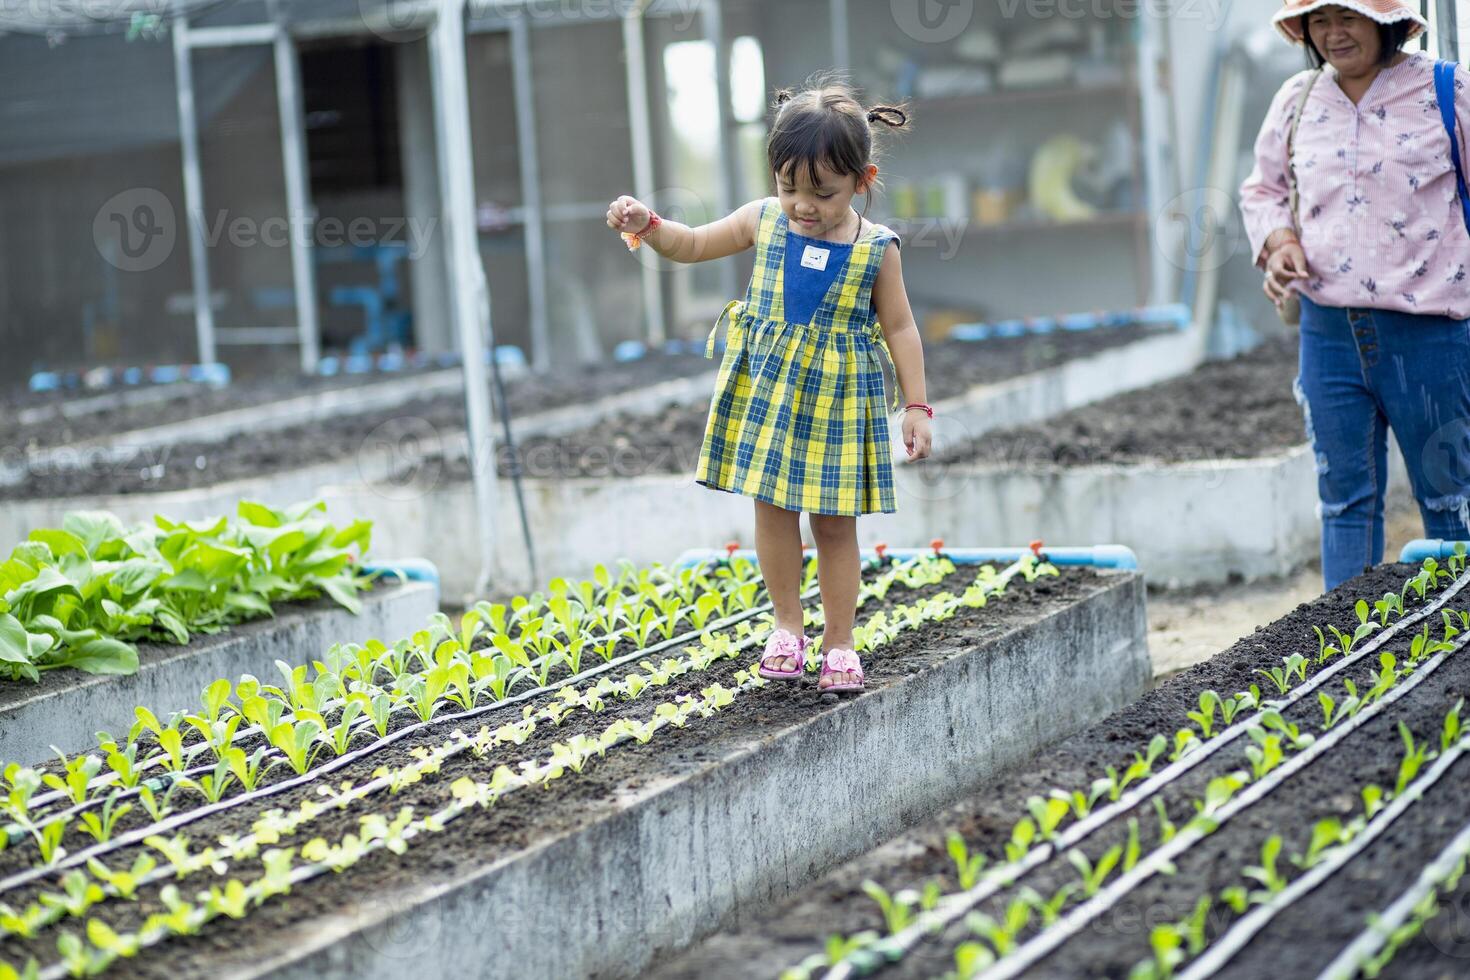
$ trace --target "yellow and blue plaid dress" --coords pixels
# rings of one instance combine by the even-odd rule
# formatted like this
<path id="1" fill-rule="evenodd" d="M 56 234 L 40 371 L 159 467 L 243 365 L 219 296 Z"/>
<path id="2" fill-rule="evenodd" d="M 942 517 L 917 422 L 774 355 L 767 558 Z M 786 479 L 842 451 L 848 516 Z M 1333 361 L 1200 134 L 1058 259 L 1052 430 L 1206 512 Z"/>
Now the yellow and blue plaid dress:
<path id="1" fill-rule="evenodd" d="M 898 238 L 889 228 L 874 224 L 861 234 L 810 323 L 790 323 L 785 320 L 784 273 L 789 221 L 774 197 L 763 205 L 757 238 L 755 269 L 744 300 L 729 304 L 711 331 L 707 356 L 712 356 L 719 322 L 729 318 L 728 336 L 695 480 L 706 487 L 745 495 L 785 509 L 809 513 L 852 516 L 896 512 L 888 412 L 882 362 L 892 362 L 872 304 L 872 289 L 888 243 Z"/>

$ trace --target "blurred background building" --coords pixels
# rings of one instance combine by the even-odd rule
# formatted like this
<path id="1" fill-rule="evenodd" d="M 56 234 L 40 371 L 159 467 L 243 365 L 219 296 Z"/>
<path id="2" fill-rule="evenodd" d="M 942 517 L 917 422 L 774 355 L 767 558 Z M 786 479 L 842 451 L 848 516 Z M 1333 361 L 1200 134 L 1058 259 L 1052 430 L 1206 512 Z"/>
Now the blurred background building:
<path id="1" fill-rule="evenodd" d="M 1275 326 L 1228 201 L 1249 165 L 1250 146 L 1271 94 L 1303 61 L 1266 26 L 1277 0 L 472 0 L 463 7 L 462 66 L 435 46 L 433 31 L 451 5 L 430 0 L 40 0 L 0 8 L 0 382 L 21 382 L 34 371 L 106 363 L 224 361 L 240 373 L 316 368 L 324 351 L 455 350 L 456 294 L 485 278 L 496 345 L 517 347 L 535 368 L 603 358 L 622 342 L 700 341 L 720 308 L 743 288 L 751 258 L 684 268 L 628 253 L 602 223 L 608 201 L 625 192 L 646 198 L 665 215 L 698 224 L 772 191 L 762 154 L 772 92 L 832 66 L 848 72 L 867 100 L 908 103 L 914 131 L 884 141 L 884 186 L 867 213 L 904 234 L 908 287 L 924 330 L 937 337 L 955 323 L 1182 302 L 1219 321 L 1227 347 Z M 458 254 L 445 212 L 455 182 L 467 174 L 474 257 Z M 467 99 L 470 134 L 462 146 L 452 135 L 455 99 Z"/>

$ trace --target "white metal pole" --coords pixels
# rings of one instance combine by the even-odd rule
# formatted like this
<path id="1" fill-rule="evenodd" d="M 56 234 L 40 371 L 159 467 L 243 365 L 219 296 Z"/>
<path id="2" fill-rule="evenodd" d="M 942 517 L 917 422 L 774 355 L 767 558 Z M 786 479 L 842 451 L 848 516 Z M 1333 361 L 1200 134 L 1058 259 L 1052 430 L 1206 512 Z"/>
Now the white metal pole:
<path id="1" fill-rule="evenodd" d="M 627 61 L 627 95 L 630 121 L 635 191 L 640 200 L 652 207 L 655 180 L 645 45 L 643 32 L 645 0 L 637 0 L 624 16 L 622 24 L 625 54 Z M 650 258 L 641 263 L 646 335 L 650 345 L 662 345 L 666 338 L 662 290 L 657 264 Z"/>
<path id="2" fill-rule="evenodd" d="M 525 240 L 530 308 L 530 326 L 533 369 L 543 372 L 550 370 L 550 349 L 546 269 L 544 214 L 540 176 L 539 149 L 535 111 L 529 19 L 522 10 L 511 21 L 513 85 L 523 202 Z"/>
<path id="3" fill-rule="evenodd" d="M 211 363 L 217 360 L 207 249 L 204 235 L 205 223 L 200 154 L 192 72 L 192 56 L 187 18 L 181 16 L 172 21 L 172 31 L 185 201 L 185 230 L 188 235 L 198 354 L 201 363 Z"/>
<path id="4" fill-rule="evenodd" d="M 845 71 L 850 69 L 851 48 L 850 43 L 849 11 L 847 0 L 829 0 L 831 40 L 833 58 L 833 67 Z"/>
<path id="5" fill-rule="evenodd" d="M 488 289 L 482 272 L 478 245 L 466 67 L 463 0 L 440 0 L 430 49 L 437 145 L 444 198 L 443 219 L 449 243 L 449 279 L 453 296 L 451 308 L 459 337 L 465 379 L 471 473 L 477 512 L 481 563 L 473 597 L 483 597 L 489 590 L 495 553 L 498 480 L 486 357 L 494 347 L 490 325 L 483 311 L 488 309 Z"/>
<path id="6" fill-rule="evenodd" d="M 1139 25 L 1137 52 L 1140 106 L 1140 121 L 1146 200 L 1140 203 L 1147 214 L 1156 215 L 1170 196 L 1165 181 L 1168 168 L 1166 160 L 1165 135 L 1170 129 L 1164 113 L 1171 111 L 1159 70 L 1160 59 L 1168 41 L 1160 36 L 1169 26 L 1164 16 L 1145 6 Z M 1158 305 L 1167 301 L 1169 287 L 1159 269 L 1161 262 L 1150 262 L 1150 280 L 1147 292 L 1152 304 Z"/>
<path id="7" fill-rule="evenodd" d="M 726 43 L 721 0 L 703 0 L 701 12 L 705 37 L 713 49 L 717 108 L 716 116 L 718 129 L 717 150 L 717 189 L 716 214 L 710 216 L 711 221 L 732 213 L 735 207 L 736 190 L 734 184 L 734 158 L 732 134 L 731 81 L 729 67 L 729 51 Z M 720 263 L 722 295 L 734 296 L 738 287 L 735 264 L 730 262 Z"/>
<path id="8" fill-rule="evenodd" d="M 1437 14 L 1436 28 L 1439 39 L 1439 56 L 1444 60 L 1459 63 L 1460 39 L 1458 21 L 1457 0 L 1439 0 L 1436 4 Z"/>
<path id="9" fill-rule="evenodd" d="M 320 353 L 316 283 L 312 252 L 314 220 L 309 187 L 309 175 L 304 145 L 305 135 L 299 64 L 294 46 L 278 2 L 272 2 L 272 13 L 276 28 L 273 47 L 280 120 L 288 223 L 301 371 L 307 375 L 315 372 Z"/>

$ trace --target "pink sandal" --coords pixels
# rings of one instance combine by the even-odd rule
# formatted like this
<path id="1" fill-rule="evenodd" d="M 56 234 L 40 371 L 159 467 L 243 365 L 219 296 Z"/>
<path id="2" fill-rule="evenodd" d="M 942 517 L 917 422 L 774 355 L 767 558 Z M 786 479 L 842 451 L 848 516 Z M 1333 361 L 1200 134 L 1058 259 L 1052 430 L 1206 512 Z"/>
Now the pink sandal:
<path id="1" fill-rule="evenodd" d="M 826 678 L 830 675 L 847 672 L 857 675 L 857 682 L 835 683 L 821 688 L 819 679 L 819 691 L 823 693 L 861 691 L 865 689 L 865 677 L 859 657 L 853 650 L 834 649 L 824 656 L 819 678 Z"/>
<path id="2" fill-rule="evenodd" d="M 769 679 L 792 680 L 802 678 L 805 668 L 805 650 L 811 641 L 805 636 L 798 637 L 785 629 L 778 629 L 773 632 L 768 640 L 761 658 L 758 672 L 761 677 Z M 790 670 L 780 670 L 766 666 L 769 660 L 790 657 L 795 661 L 795 667 Z"/>

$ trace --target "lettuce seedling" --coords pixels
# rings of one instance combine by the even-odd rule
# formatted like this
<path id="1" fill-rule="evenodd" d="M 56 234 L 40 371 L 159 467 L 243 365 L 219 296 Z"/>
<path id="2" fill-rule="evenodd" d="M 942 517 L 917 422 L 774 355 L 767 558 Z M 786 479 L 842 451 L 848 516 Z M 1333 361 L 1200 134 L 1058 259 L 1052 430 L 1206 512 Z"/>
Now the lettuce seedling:
<path id="1" fill-rule="evenodd" d="M 1220 696 L 1212 690 L 1205 690 L 1199 694 L 1199 710 L 1188 712 L 1187 717 L 1198 725 L 1203 738 L 1208 739 L 1213 737 L 1213 726 L 1215 713 L 1220 704 Z"/>
<path id="2" fill-rule="evenodd" d="M 116 775 L 119 785 L 128 789 L 136 787 L 143 776 L 136 763 L 137 747 L 136 743 L 129 742 L 125 749 L 119 749 L 114 741 L 101 747 L 107 753 L 106 758 L 109 769 Z"/>
<path id="3" fill-rule="evenodd" d="M 161 799 L 156 794 L 153 787 L 146 782 L 138 787 L 139 800 L 152 821 L 157 823 L 173 811 L 171 800 L 179 785 L 176 781 L 169 781 Z"/>
<path id="4" fill-rule="evenodd" d="M 1263 712 L 1261 716 L 1261 725 L 1266 729 L 1280 733 L 1285 740 L 1289 741 L 1294 749 L 1299 751 L 1308 747 L 1316 740 L 1313 735 L 1301 733 L 1298 724 L 1286 722 L 1280 712 L 1273 709 Z"/>
<path id="5" fill-rule="evenodd" d="M 1307 870 L 1319 863 L 1323 858 L 1327 849 L 1345 840 L 1343 824 L 1336 818 L 1326 818 L 1315 822 L 1306 853 L 1292 855 L 1290 861 L 1301 870 Z"/>
<path id="6" fill-rule="evenodd" d="M 861 886 L 865 894 L 878 904 L 882 912 L 887 930 L 890 935 L 900 932 L 912 923 L 913 911 L 919 900 L 919 893 L 911 889 L 904 889 L 892 895 L 878 883 L 870 879 L 864 881 Z"/>
<path id="7" fill-rule="evenodd" d="M 1258 903 L 1266 901 L 1273 895 L 1284 889 L 1287 883 L 1277 870 L 1277 861 L 1282 848 L 1282 838 L 1278 835 L 1271 835 L 1263 844 L 1261 852 L 1261 864 L 1257 866 L 1250 866 L 1243 869 L 1242 875 L 1258 882 L 1265 887 L 1265 892 L 1256 892 L 1251 895 L 1252 901 Z"/>
<path id="8" fill-rule="evenodd" d="M 1061 910 L 1076 892 L 1079 887 L 1074 883 L 1067 883 L 1049 898 L 1044 897 L 1031 886 L 1022 886 L 1017 895 L 1040 917 L 1043 927 L 1050 927 L 1060 918 Z"/>
<path id="9" fill-rule="evenodd" d="M 113 793 L 107 796 L 100 811 L 88 811 L 81 814 L 80 819 L 84 830 L 99 843 L 105 843 L 111 838 L 116 822 L 133 809 L 131 804 L 119 801 L 119 794 Z"/>
<path id="10" fill-rule="evenodd" d="M 310 768 L 322 746 L 317 740 L 322 728 L 316 721 L 308 719 L 295 724 L 285 721 L 266 732 L 268 741 L 282 754 L 284 760 L 296 774 L 303 774 Z"/>
<path id="11" fill-rule="evenodd" d="M 65 753 L 58 751 L 64 775 L 48 773 L 42 778 L 45 785 L 62 793 L 73 803 L 78 804 L 85 802 L 90 781 L 101 771 L 102 761 L 93 755 L 78 756 L 70 759 Z"/>
<path id="12" fill-rule="evenodd" d="M 1284 761 L 1284 754 L 1281 748 L 1282 738 L 1278 735 L 1267 735 L 1262 728 L 1252 728 L 1249 733 L 1251 737 L 1258 744 L 1246 747 L 1245 754 L 1251 765 L 1253 778 L 1259 780 L 1272 771 Z"/>
<path id="13" fill-rule="evenodd" d="M 1441 733 L 1441 751 L 1446 751 L 1460 740 L 1461 730 L 1460 712 L 1464 704 L 1464 698 L 1460 698 L 1446 716 L 1443 725 Z"/>
<path id="14" fill-rule="evenodd" d="M 1173 752 L 1168 757 L 1170 762 L 1177 761 L 1191 751 L 1199 747 L 1201 743 L 1196 737 L 1193 728 L 1179 729 L 1175 735 Z"/>
<path id="15" fill-rule="evenodd" d="M 267 750 L 262 746 L 247 758 L 243 749 L 236 747 L 227 750 L 221 760 L 228 768 L 230 772 L 240 783 L 246 792 L 253 792 L 258 784 L 265 755 Z"/>
<path id="16" fill-rule="evenodd" d="M 1082 850 L 1074 848 L 1067 855 L 1069 861 L 1082 877 L 1083 894 L 1089 898 L 1096 894 L 1123 856 L 1124 850 L 1122 845 L 1115 845 L 1103 854 L 1095 865 Z"/>
<path id="17" fill-rule="evenodd" d="M 962 891 L 968 891 L 976 885 L 986 862 L 986 857 L 981 852 L 971 855 L 963 837 L 952 830 L 946 837 L 946 851 L 955 865 L 959 886 Z"/>
<path id="18" fill-rule="evenodd" d="M 1154 797 L 1152 802 L 1155 810 L 1159 825 L 1160 842 L 1166 844 L 1171 841 L 1177 832 L 1176 826 L 1169 818 L 1166 806 L 1159 797 Z"/>
<path id="19" fill-rule="evenodd" d="M 1037 835 L 1037 829 L 1033 820 L 1028 817 L 1022 817 L 1013 827 L 1012 835 L 1005 847 L 1005 854 L 1007 861 L 1013 863 L 1022 859 L 1029 850 Z"/>
<path id="20" fill-rule="evenodd" d="M 1412 732 L 1401 720 L 1397 726 L 1405 748 L 1405 753 L 1400 765 L 1394 795 L 1398 797 L 1415 777 L 1426 762 L 1435 757 L 1427 741 L 1416 744 Z"/>
<path id="21" fill-rule="evenodd" d="M 85 874 L 78 870 L 73 870 L 61 878 L 62 893 L 44 893 L 39 896 L 39 902 L 43 905 L 56 909 L 74 918 L 81 918 L 94 905 L 104 900 L 105 896 L 100 886 L 88 880 Z"/>
<path id="22" fill-rule="evenodd" d="M 1329 643 L 1321 627 L 1315 625 L 1313 629 L 1316 634 L 1319 641 L 1319 650 L 1316 662 L 1320 665 L 1324 663 L 1333 656 L 1340 654 L 1342 650 L 1335 644 Z"/>
<path id="23" fill-rule="evenodd" d="M 1044 799 L 1039 796 L 1032 796 L 1025 802 L 1043 840 L 1050 841 L 1055 837 L 1057 828 L 1068 813 L 1070 808 L 1067 801 L 1054 798 Z"/>

